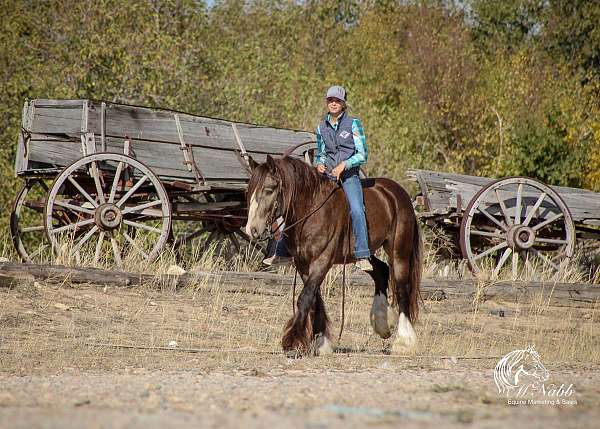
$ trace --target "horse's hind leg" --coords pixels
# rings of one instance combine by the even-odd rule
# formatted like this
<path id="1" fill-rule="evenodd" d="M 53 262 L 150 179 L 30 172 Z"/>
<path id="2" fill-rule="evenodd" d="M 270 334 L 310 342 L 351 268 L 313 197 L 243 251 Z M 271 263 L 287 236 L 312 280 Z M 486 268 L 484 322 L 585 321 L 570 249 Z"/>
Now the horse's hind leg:
<path id="1" fill-rule="evenodd" d="M 388 311 L 389 307 L 388 303 L 387 290 L 389 279 L 389 268 L 387 264 L 372 255 L 370 261 L 374 269 L 368 272 L 375 282 L 375 292 L 370 314 L 370 320 L 373 330 L 381 337 L 385 339 L 389 338 L 392 334 L 388 320 Z"/>
<path id="2" fill-rule="evenodd" d="M 395 257 L 392 271 L 395 291 L 395 297 L 398 308 L 397 337 L 394 342 L 392 350 L 395 352 L 402 351 L 413 346 L 416 342 L 416 334 L 410 321 L 409 314 L 409 262 L 408 258 L 403 258 Z"/>

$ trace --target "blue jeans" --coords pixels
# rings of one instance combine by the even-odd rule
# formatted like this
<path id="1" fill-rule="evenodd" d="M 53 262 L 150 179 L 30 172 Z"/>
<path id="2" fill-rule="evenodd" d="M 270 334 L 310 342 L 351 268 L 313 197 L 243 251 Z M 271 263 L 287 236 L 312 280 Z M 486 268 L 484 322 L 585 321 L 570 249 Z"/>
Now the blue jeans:
<path id="1" fill-rule="evenodd" d="M 352 227 L 355 239 L 354 256 L 357 259 L 362 259 L 369 258 L 371 255 L 368 243 L 368 231 L 367 227 L 364 202 L 362 186 L 359 176 L 355 174 L 342 179 L 342 185 L 348 202 L 350 207 L 350 213 L 352 221 Z"/>
<path id="2" fill-rule="evenodd" d="M 275 251 L 275 255 L 282 257 L 290 257 L 291 255 L 288 250 L 286 241 L 284 235 L 282 235 L 280 240 L 277 240 L 276 243 Z"/>

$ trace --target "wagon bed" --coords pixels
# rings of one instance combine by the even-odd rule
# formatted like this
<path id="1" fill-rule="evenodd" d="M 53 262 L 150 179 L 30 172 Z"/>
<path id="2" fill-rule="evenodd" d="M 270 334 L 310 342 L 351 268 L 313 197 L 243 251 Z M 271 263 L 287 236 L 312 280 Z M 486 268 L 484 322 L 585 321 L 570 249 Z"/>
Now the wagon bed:
<path id="1" fill-rule="evenodd" d="M 38 99 L 25 102 L 22 119 L 22 131 L 19 136 L 15 169 L 17 175 L 25 177 L 34 175 L 58 173 L 63 168 L 85 155 L 97 152 L 124 153 L 126 140 L 130 142 L 130 151 L 135 154 L 135 158 L 149 166 L 162 181 L 197 184 L 197 175 L 187 162 L 195 162 L 200 180 L 205 187 L 218 188 L 244 189 L 250 174 L 245 167 L 245 154 L 249 155 L 258 162 L 263 162 L 267 154 L 281 155 L 290 147 L 315 140 L 313 133 L 223 120 L 168 110 L 89 100 L 46 100 Z"/>

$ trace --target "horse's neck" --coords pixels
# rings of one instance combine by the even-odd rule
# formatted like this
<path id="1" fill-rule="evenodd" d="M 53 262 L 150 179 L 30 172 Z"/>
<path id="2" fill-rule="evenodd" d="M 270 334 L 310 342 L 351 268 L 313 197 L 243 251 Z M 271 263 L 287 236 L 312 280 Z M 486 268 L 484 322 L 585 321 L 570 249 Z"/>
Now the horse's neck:
<path id="1" fill-rule="evenodd" d="M 291 202 L 291 207 L 288 208 L 286 218 L 286 223 L 289 225 L 302 220 L 307 216 L 308 216 L 320 206 L 330 195 L 334 188 L 327 186 L 322 183 L 315 185 L 315 192 L 307 192 L 302 195 L 297 195 Z"/>

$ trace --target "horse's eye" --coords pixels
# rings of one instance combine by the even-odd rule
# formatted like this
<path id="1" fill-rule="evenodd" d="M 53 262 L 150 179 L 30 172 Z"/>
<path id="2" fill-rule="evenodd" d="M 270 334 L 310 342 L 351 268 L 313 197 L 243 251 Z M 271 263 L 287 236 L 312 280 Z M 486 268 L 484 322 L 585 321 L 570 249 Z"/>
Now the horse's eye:
<path id="1" fill-rule="evenodd" d="M 275 190 L 275 188 L 266 187 L 265 189 L 264 187 L 264 191 L 266 194 L 270 194 L 274 192 Z"/>

